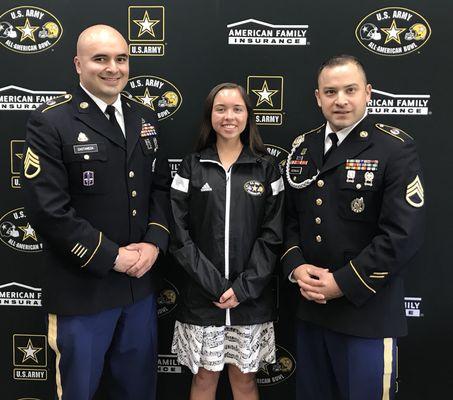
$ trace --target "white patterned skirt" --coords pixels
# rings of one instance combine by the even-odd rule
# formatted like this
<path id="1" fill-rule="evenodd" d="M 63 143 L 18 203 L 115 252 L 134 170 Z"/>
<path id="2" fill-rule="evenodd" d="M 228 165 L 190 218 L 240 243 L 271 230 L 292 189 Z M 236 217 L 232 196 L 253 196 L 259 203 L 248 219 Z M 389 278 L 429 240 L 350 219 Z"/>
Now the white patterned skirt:
<path id="1" fill-rule="evenodd" d="M 198 369 L 201 367 L 211 371 L 222 371 L 225 364 L 232 364 L 238 367 L 243 373 L 256 372 L 265 363 L 276 363 L 275 339 L 273 322 L 269 322 L 253 325 L 229 326 L 201 326 L 183 323 L 176 321 L 171 351 L 176 354 L 179 363 L 188 367 L 194 374 L 198 373 Z"/>

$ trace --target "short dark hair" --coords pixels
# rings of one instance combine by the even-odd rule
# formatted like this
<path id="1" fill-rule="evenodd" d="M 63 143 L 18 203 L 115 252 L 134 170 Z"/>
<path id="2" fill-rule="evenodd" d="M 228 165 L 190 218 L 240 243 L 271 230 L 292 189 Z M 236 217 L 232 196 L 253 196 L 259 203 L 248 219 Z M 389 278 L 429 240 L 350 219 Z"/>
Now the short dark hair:
<path id="1" fill-rule="evenodd" d="M 356 65 L 362 72 L 364 76 L 365 82 L 367 85 L 367 78 L 364 66 L 357 57 L 350 55 L 346 54 L 342 54 L 331 57 L 323 62 L 318 69 L 317 73 L 316 82 L 318 82 L 321 72 L 326 68 L 332 68 L 332 67 L 345 65 L 351 63 Z"/>
<path id="2" fill-rule="evenodd" d="M 200 151 L 216 142 L 216 134 L 212 126 L 211 117 L 215 97 L 222 89 L 234 89 L 238 90 L 246 106 L 248 115 L 247 122 L 245 129 L 240 136 L 241 142 L 245 145 L 249 147 L 253 154 L 267 154 L 257 127 L 250 98 L 243 87 L 237 84 L 226 82 L 218 85 L 213 88 L 208 95 L 205 101 L 204 108 L 203 117 L 196 147 L 196 151 Z"/>

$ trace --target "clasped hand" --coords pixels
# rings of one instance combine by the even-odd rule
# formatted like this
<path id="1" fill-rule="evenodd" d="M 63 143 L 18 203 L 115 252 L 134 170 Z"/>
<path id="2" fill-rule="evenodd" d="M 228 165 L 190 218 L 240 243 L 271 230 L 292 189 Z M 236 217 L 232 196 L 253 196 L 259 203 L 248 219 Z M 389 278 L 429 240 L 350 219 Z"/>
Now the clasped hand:
<path id="1" fill-rule="evenodd" d="M 301 295 L 308 300 L 313 301 L 319 304 L 326 304 L 328 300 L 329 300 L 343 296 L 343 294 L 336 282 L 333 275 L 328 269 L 322 268 L 309 264 L 302 264 L 295 269 L 293 273 L 293 278 L 296 279 L 298 284 Z"/>
<path id="2" fill-rule="evenodd" d="M 132 277 L 141 278 L 145 273 L 151 269 L 155 262 L 159 253 L 158 247 L 153 244 L 141 242 L 142 243 L 132 243 L 127 246 L 119 248 L 118 257 L 115 263 L 114 268 L 115 271 L 125 273 Z"/>
<path id="3" fill-rule="evenodd" d="M 234 292 L 232 288 L 230 288 L 224 292 L 220 298 L 218 302 L 213 302 L 218 308 L 223 309 L 227 309 L 234 308 L 239 305 L 239 303 Z"/>

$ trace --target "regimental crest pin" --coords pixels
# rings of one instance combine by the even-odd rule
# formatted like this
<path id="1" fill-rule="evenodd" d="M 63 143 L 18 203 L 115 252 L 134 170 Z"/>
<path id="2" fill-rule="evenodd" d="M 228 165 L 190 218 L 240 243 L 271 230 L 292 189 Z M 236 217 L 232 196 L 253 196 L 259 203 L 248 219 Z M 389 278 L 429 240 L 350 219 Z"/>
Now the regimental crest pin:
<path id="1" fill-rule="evenodd" d="M 406 201 L 412 206 L 418 208 L 422 207 L 424 204 L 424 191 L 423 186 L 418 175 L 417 175 L 413 181 L 407 186 L 406 193 Z"/>
<path id="2" fill-rule="evenodd" d="M 83 132 L 79 132 L 77 139 L 78 142 L 88 142 L 89 140 L 88 136 L 84 133 Z"/>
<path id="3" fill-rule="evenodd" d="M 355 213 L 360 213 L 364 211 L 365 207 L 363 197 L 359 197 L 361 198 L 355 198 L 351 203 L 351 210 Z"/>

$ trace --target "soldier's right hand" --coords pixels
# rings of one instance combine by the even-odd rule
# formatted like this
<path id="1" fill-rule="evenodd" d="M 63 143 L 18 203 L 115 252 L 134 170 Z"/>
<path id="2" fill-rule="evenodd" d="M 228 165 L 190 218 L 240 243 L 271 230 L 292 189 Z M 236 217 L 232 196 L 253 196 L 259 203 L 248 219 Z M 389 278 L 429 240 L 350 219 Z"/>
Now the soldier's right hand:
<path id="1" fill-rule="evenodd" d="M 301 295 L 308 300 L 316 302 L 320 304 L 325 304 L 326 300 L 323 294 L 319 293 L 319 288 L 323 286 L 323 283 L 319 279 L 318 275 L 319 275 L 329 270 L 322 268 L 309 264 L 302 264 L 295 269 L 293 273 L 293 278 L 296 279 L 299 286 Z"/>
<path id="2" fill-rule="evenodd" d="M 129 250 L 124 247 L 120 247 L 118 251 L 118 256 L 116 260 L 113 268 L 115 271 L 125 273 L 138 261 L 140 257 L 140 253 L 135 250 Z"/>

